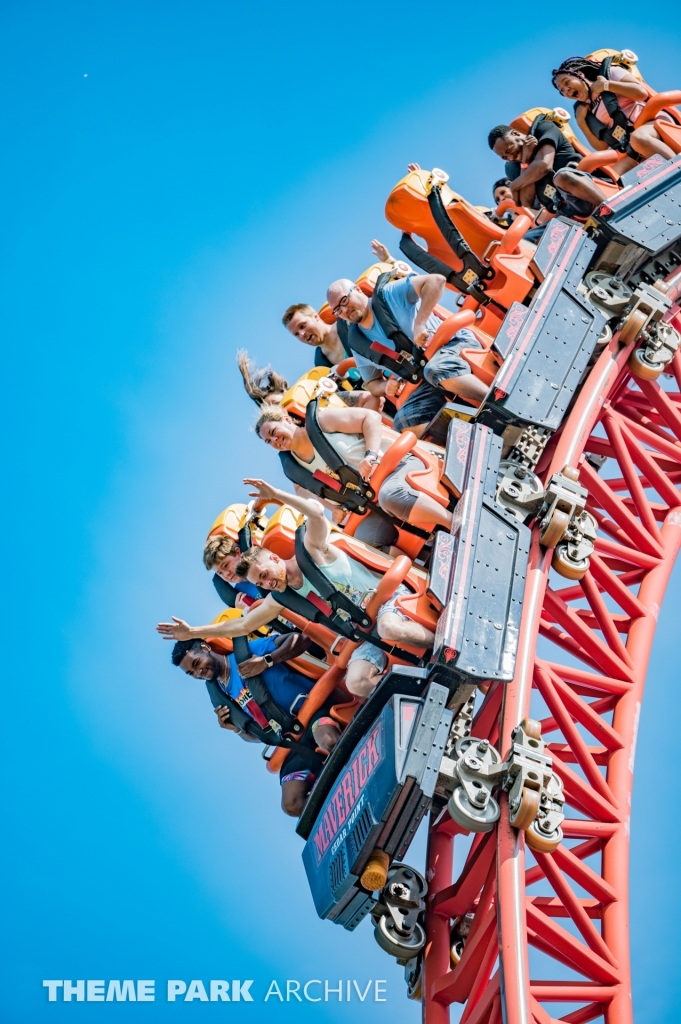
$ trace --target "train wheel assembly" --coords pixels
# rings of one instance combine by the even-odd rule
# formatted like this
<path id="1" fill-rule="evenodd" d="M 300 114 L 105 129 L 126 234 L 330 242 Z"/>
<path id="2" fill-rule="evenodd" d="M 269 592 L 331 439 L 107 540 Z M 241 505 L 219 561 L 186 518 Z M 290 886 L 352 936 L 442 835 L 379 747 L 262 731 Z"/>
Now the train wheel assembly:
<path id="1" fill-rule="evenodd" d="M 471 732 L 505 754 L 521 721 L 537 719 L 556 783 L 550 800 L 529 791 L 498 795 L 499 822 L 490 821 L 494 808 L 480 815 L 464 787 L 455 789 L 445 810 L 430 818 L 422 989 L 425 1024 L 448 1024 L 450 1005 L 460 1003 L 462 1024 L 581 1024 L 598 1018 L 610 1024 L 632 1024 L 628 905 L 628 836 L 634 749 L 648 660 L 660 607 L 681 540 L 681 353 L 676 353 L 659 380 L 640 373 L 633 343 L 643 327 L 644 315 L 635 310 L 618 336 L 603 348 L 548 456 L 544 483 L 566 466 L 574 467 L 588 492 L 587 511 L 597 525 L 592 555 L 580 563 L 570 559 L 566 541 L 558 538 L 553 551 L 537 525 L 534 530 L 515 677 L 509 685 L 490 684 L 471 724 Z M 462 867 L 453 875 L 454 844 L 464 843 Z M 467 916 L 472 923 L 463 942 L 453 924 Z M 556 540 L 561 523 L 550 524 L 548 541 Z M 551 799 L 565 817 L 552 815 Z M 538 734 L 524 721 L 525 736 Z M 393 941 L 386 921 L 385 942 Z"/>

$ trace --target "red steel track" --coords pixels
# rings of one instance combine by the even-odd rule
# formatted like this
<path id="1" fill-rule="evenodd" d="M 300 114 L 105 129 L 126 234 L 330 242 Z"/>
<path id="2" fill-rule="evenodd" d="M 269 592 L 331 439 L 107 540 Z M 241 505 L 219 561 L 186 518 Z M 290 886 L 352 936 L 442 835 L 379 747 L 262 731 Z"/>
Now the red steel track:
<path id="1" fill-rule="evenodd" d="M 525 717 L 542 718 L 542 734 L 565 789 L 564 841 L 552 854 L 534 853 L 508 821 L 507 797 L 501 797 L 501 820 L 494 832 L 475 835 L 459 878 L 452 880 L 454 842 L 464 832 L 446 814 L 430 824 L 427 866 L 429 889 L 422 993 L 425 1024 L 449 1024 L 450 1004 L 463 1004 L 461 1024 L 549 1024 L 553 1021 L 580 1024 L 601 1018 L 608 1024 L 629 1024 L 632 1020 L 628 909 L 629 833 L 635 745 L 648 661 L 660 609 L 681 538 L 681 352 L 671 366 L 678 391 L 669 389 L 669 376 L 653 383 L 633 379 L 626 368 L 630 348 L 620 350 L 615 338 L 604 351 L 588 377 L 549 458 L 544 480 L 567 465 L 579 467 L 581 483 L 589 490 L 589 510 L 598 520 L 599 532 L 589 572 L 574 584 L 551 571 L 551 555 L 533 539 L 515 679 L 511 684 L 491 686 L 473 724 L 472 735 L 488 738 L 505 756 L 513 728 Z M 475 915 L 459 964 L 450 967 L 450 930 L 453 919 L 471 912 Z M 608 457 L 599 473 L 584 458 L 589 454 Z"/>

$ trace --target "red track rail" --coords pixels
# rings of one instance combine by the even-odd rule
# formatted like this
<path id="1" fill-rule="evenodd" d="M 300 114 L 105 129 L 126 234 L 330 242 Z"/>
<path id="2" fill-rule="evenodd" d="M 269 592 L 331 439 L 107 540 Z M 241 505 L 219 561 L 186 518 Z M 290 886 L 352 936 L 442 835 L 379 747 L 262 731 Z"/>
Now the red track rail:
<path id="1" fill-rule="evenodd" d="M 566 790 L 564 841 L 553 854 L 533 854 L 523 836 L 509 826 L 506 796 L 501 799 L 501 819 L 496 831 L 475 837 L 460 875 L 452 881 L 453 841 L 463 832 L 449 817 L 431 824 L 427 864 L 429 884 L 423 993 L 425 1024 L 448 1024 L 450 1004 L 463 1003 L 462 1024 L 548 1024 L 556 1019 L 571 1024 L 603 1019 L 609 1024 L 632 1022 L 628 921 L 629 828 L 635 745 L 648 661 L 660 608 L 681 539 L 681 394 L 660 384 L 635 381 L 625 368 L 628 353 L 613 340 L 592 370 L 556 443 L 545 478 L 567 465 L 579 466 L 581 482 L 589 489 L 589 509 L 598 519 L 599 533 L 589 573 L 574 585 L 550 571 L 551 556 L 533 539 L 516 674 L 511 685 L 491 688 L 474 722 L 473 735 L 489 738 L 505 755 L 513 728 L 527 715 L 542 719 L 542 733 Z M 459 964 L 452 969 L 449 956 L 451 920 L 470 911 L 476 914 Z M 589 453 L 609 458 L 599 473 L 584 459 Z M 677 387 L 681 390 L 681 353 L 672 364 Z"/>

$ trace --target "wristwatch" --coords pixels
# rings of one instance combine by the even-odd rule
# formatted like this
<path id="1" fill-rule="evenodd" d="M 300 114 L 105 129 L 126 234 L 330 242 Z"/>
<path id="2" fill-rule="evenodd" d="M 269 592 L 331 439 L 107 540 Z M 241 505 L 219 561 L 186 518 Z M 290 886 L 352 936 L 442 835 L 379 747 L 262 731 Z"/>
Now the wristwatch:
<path id="1" fill-rule="evenodd" d="M 273 660 L 271 654 L 268 653 L 263 656 L 263 659 L 267 668 L 269 668 L 273 667 Z"/>

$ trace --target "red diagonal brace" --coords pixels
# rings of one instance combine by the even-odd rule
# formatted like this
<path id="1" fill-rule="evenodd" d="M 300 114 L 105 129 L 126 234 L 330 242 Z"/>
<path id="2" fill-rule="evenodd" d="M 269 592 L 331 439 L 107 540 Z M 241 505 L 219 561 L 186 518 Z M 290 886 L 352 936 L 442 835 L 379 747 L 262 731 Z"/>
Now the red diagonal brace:
<path id="1" fill-rule="evenodd" d="M 462 872 L 456 883 L 443 889 L 434 897 L 433 904 L 434 912 L 441 916 L 454 917 L 461 916 L 469 912 L 485 882 L 494 862 L 496 845 L 494 832 L 486 833 L 482 841 L 473 854 L 469 856 Z"/>
<path id="2" fill-rule="evenodd" d="M 619 972 L 608 962 L 589 949 L 553 920 L 547 917 L 534 907 L 528 898 L 526 905 L 528 924 L 545 943 L 550 943 L 553 948 L 553 956 L 585 975 L 589 979 L 607 984 L 616 984 L 620 981 Z"/>
<path id="3" fill-rule="evenodd" d="M 584 462 L 580 468 L 580 478 L 587 489 L 593 502 L 601 507 L 636 545 L 640 549 L 651 556 L 658 558 L 662 556 L 662 549 L 659 540 L 655 540 L 639 521 L 629 511 L 622 501 L 588 463 Z"/>
<path id="4" fill-rule="evenodd" d="M 574 610 L 567 605 L 547 586 L 544 601 L 544 609 L 553 618 L 555 622 L 562 626 L 596 664 L 608 675 L 631 682 L 633 681 L 633 670 L 611 651 L 589 627 L 584 624 Z"/>

